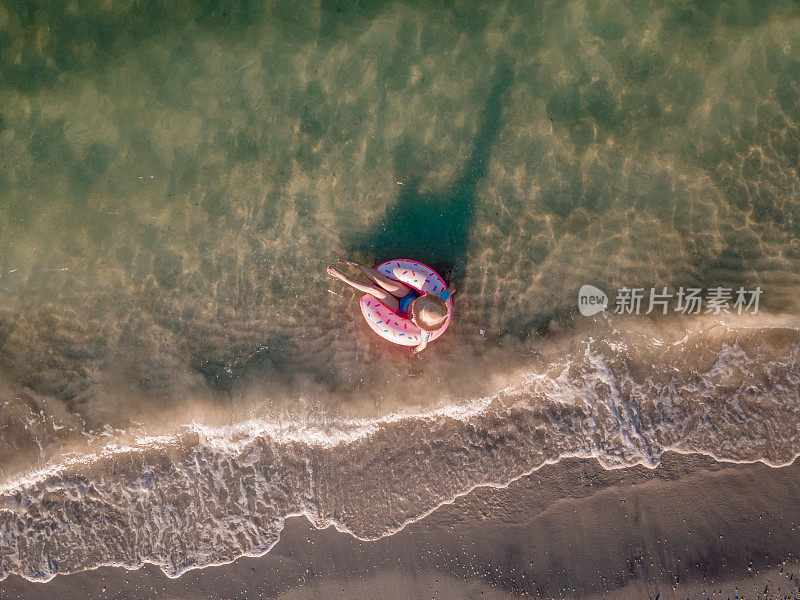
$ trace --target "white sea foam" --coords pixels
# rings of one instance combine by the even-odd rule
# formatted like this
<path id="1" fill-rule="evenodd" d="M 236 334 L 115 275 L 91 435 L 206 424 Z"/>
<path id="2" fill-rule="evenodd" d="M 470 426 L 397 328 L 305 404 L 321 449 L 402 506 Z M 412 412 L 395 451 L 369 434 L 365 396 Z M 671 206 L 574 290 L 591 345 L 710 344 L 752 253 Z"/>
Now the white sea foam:
<path id="1" fill-rule="evenodd" d="M 379 419 L 334 419 L 314 423 L 297 418 L 253 419 L 220 427 L 192 423 L 168 435 L 142 436 L 129 443 L 107 443 L 89 456 L 77 454 L 6 484 L 0 490 L 0 576 L 16 573 L 33 580 L 45 580 L 57 574 L 111 564 L 134 568 L 145 562 L 157 564 L 169 575 L 268 551 L 277 540 L 288 516 L 304 514 L 318 527 L 331 526 L 365 540 L 389 535 L 478 486 L 502 486 L 534 470 L 567 457 L 597 458 L 607 469 L 637 464 L 654 467 L 666 451 L 706 454 L 723 461 L 762 461 L 775 467 L 792 462 L 800 450 L 800 341 L 792 329 L 778 355 L 768 358 L 762 350 L 774 330 L 727 331 L 716 346 L 704 338 L 683 340 L 683 345 L 699 345 L 706 354 L 715 348 L 713 358 L 686 368 L 681 362 L 687 351 L 664 343 L 660 361 L 644 376 L 635 376 L 637 346 L 631 342 L 610 349 L 593 339 L 543 371 L 535 369 L 513 376 L 513 383 L 488 396 L 423 412 L 396 412 Z"/>

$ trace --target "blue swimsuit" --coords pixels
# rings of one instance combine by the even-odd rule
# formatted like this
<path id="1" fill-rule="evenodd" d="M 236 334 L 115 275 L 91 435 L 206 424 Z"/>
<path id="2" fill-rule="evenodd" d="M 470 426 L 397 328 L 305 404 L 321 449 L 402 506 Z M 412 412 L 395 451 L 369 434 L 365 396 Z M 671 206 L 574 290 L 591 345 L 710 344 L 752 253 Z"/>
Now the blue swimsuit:
<path id="1" fill-rule="evenodd" d="M 414 300 L 421 295 L 415 290 L 411 290 L 407 295 L 403 297 L 398 299 L 399 304 L 398 309 L 396 314 L 404 318 L 410 318 L 408 312 L 410 305 Z"/>

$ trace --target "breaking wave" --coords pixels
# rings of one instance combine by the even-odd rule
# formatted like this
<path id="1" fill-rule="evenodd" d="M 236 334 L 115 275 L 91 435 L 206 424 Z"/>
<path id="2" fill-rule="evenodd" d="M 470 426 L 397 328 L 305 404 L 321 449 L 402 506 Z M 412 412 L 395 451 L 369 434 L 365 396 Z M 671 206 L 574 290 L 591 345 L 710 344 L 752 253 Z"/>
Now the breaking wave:
<path id="1" fill-rule="evenodd" d="M 379 419 L 337 419 L 259 418 L 216 428 L 198 424 L 181 427 L 169 435 L 144 436 L 129 444 L 111 443 L 91 455 L 76 453 L 0 487 L 0 579 L 14 573 L 32 580 L 48 580 L 57 574 L 110 565 L 134 568 L 152 562 L 173 578 L 186 571 L 267 552 L 278 540 L 286 517 L 305 514 L 316 527 L 334 526 L 364 540 L 387 536 L 478 486 L 502 486 L 545 465 L 569 457 L 594 457 L 607 469 L 639 464 L 656 467 L 663 452 L 702 453 L 723 461 L 761 461 L 776 467 L 790 463 L 800 452 L 800 330 L 790 327 L 763 328 L 715 329 L 668 342 L 654 338 L 634 343 L 592 339 L 572 344 L 561 358 L 514 375 L 508 386 L 485 397 L 450 404 L 429 412 L 391 414 Z"/>

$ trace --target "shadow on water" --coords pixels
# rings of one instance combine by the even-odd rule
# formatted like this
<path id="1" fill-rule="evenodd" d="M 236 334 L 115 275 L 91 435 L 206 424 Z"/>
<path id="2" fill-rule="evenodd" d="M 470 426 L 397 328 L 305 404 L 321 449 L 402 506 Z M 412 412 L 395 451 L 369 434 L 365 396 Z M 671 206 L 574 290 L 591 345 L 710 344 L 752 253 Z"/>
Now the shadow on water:
<path id="1" fill-rule="evenodd" d="M 462 277 L 469 232 L 475 210 L 477 186 L 487 172 L 491 149 L 501 128 L 504 94 L 514 81 L 510 58 L 503 57 L 495 70 L 493 87 L 484 105 L 480 124 L 474 139 L 472 154 L 466 162 L 458 179 L 443 193 L 424 193 L 420 191 L 421 174 L 413 171 L 413 161 L 408 158 L 414 150 L 409 142 L 402 142 L 396 147 L 394 162 L 396 179 L 404 184 L 396 203 L 388 209 L 372 230 L 359 235 L 348 244 L 348 249 L 374 262 L 378 262 L 394 257 L 410 257 L 429 264 L 444 275 L 451 271 L 457 280 Z"/>

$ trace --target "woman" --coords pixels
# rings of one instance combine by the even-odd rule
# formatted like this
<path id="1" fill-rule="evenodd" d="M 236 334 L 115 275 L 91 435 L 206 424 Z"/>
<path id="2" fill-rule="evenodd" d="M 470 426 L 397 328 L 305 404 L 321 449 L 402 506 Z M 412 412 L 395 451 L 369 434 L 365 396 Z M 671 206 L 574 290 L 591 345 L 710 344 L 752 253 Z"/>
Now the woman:
<path id="1" fill-rule="evenodd" d="M 447 321 L 450 312 L 446 301 L 454 292 L 454 287 L 451 282 L 447 288 L 438 294 L 421 294 L 405 284 L 387 277 L 370 267 L 340 257 L 339 262 L 358 268 L 374 283 L 366 284 L 359 282 L 344 275 L 332 267 L 328 267 L 327 273 L 360 291 L 370 294 L 400 317 L 409 319 L 424 332 L 433 332 L 441 328 Z M 422 340 L 414 349 L 414 353 L 422 351 L 427 345 L 428 335 L 423 333 Z"/>

